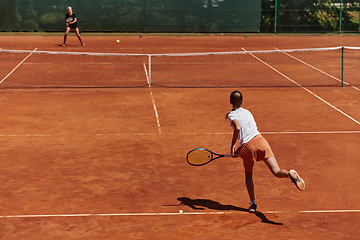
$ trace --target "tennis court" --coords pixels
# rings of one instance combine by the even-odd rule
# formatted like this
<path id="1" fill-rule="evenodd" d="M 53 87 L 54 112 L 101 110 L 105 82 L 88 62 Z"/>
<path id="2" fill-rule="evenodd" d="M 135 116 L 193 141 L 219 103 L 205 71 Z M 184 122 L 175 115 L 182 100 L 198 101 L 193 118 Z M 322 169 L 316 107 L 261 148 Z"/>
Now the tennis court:
<path id="1" fill-rule="evenodd" d="M 34 55 L 27 52 L 10 61 L 1 60 L 0 71 L 0 98 L 2 109 L 0 125 L 1 190 L 0 205 L 0 237 L 7 239 L 244 239 L 250 238 L 263 239 L 356 239 L 359 232 L 357 224 L 360 219 L 358 150 L 360 142 L 360 93 L 356 67 L 358 58 L 355 53 L 349 58 L 343 78 L 348 84 L 340 86 L 341 73 L 337 65 L 339 51 L 324 58 L 295 53 L 290 56 L 283 53 L 284 65 L 272 60 L 270 55 L 254 54 L 248 56 L 238 73 L 247 77 L 262 78 L 267 75 L 269 83 L 249 84 L 244 87 L 224 86 L 224 79 L 219 79 L 221 87 L 214 86 L 216 79 L 210 81 L 210 87 L 161 87 L 166 84 L 175 82 L 174 78 L 184 79 L 183 85 L 203 81 L 197 70 L 206 74 L 205 64 L 192 64 L 201 62 L 188 57 L 179 68 L 178 59 L 171 56 L 167 64 L 161 61 L 164 56 L 151 56 L 154 86 L 149 85 L 149 59 L 141 55 L 180 53 L 247 51 L 311 48 L 331 48 L 341 46 L 360 47 L 360 36 L 201 36 L 194 37 L 152 36 L 83 36 L 86 47 L 77 46 L 76 37 L 70 35 L 68 48 L 59 47 L 63 36 L 13 36 L 5 35 L 0 38 L 0 50 L 47 51 L 140 54 L 136 61 L 126 60 L 127 65 L 118 64 L 106 65 L 106 59 L 99 64 L 90 64 L 92 60 L 79 59 L 92 67 L 86 69 L 76 66 L 77 76 L 68 60 L 39 62 Z M 219 153 L 229 153 L 232 131 L 224 115 L 230 110 L 229 95 L 235 88 L 244 94 L 243 107 L 252 111 L 260 131 L 270 143 L 281 168 L 296 170 L 306 182 L 306 188 L 302 193 L 288 180 L 276 179 L 262 162 L 258 162 L 254 168 L 255 192 L 259 210 L 255 215 L 247 213 L 249 201 L 245 185 L 243 165 L 239 159 L 228 158 L 220 159 L 201 167 L 187 165 L 185 158 L 188 151 L 194 148 L 203 147 Z M 108 87 L 106 80 L 119 72 L 135 81 L 125 87 Z M 218 64 L 219 77 L 229 78 L 229 68 Z M 66 71 L 70 73 L 63 88 L 52 86 L 65 78 L 61 74 Z M 84 81 L 91 78 L 99 79 L 96 83 Z M 93 67 L 99 67 L 99 72 L 90 73 Z M 42 78 L 33 73 L 41 69 Z M 211 55 L 201 59 L 212 59 Z"/>

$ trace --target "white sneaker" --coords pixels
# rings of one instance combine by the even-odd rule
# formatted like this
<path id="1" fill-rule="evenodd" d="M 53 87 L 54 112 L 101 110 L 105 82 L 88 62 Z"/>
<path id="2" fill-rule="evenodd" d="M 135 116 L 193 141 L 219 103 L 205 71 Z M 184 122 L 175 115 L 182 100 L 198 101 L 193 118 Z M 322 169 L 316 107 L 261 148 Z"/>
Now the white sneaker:
<path id="1" fill-rule="evenodd" d="M 289 176 L 292 181 L 300 191 L 303 191 L 305 188 L 305 183 L 303 179 L 301 178 L 300 177 L 296 171 L 292 169 L 291 171 L 290 169 Z"/>

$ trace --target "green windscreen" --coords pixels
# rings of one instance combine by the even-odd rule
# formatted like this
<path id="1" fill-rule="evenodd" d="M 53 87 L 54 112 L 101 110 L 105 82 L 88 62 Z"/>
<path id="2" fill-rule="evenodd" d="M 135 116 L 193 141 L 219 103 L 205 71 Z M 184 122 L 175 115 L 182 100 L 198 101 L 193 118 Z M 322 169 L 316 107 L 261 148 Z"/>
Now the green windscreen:
<path id="1" fill-rule="evenodd" d="M 67 6 L 71 6 L 78 19 L 78 24 L 80 31 L 85 31 L 108 32 L 112 31 L 121 32 L 259 32 L 261 19 L 261 0 L 56 0 L 0 0 L 0 31 L 63 31 L 65 27 L 65 16 L 67 12 Z"/>

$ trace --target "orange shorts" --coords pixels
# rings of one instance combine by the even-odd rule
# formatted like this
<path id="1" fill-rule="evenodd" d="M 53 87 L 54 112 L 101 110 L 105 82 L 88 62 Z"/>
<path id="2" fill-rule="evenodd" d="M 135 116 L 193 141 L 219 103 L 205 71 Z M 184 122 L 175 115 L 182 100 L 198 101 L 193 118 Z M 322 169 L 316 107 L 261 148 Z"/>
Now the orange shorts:
<path id="1" fill-rule="evenodd" d="M 256 161 L 260 161 L 269 158 L 274 155 L 270 146 L 266 139 L 260 134 L 256 136 L 248 142 L 244 144 L 236 150 L 239 154 L 239 158 L 240 157 L 245 161 L 251 160 Z"/>

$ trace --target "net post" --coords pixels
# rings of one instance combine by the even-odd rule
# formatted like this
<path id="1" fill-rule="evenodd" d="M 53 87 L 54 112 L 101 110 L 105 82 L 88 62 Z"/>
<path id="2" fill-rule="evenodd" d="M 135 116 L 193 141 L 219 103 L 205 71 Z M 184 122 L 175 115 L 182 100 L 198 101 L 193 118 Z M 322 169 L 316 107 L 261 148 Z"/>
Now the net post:
<path id="1" fill-rule="evenodd" d="M 342 20 L 342 0 L 340 0 L 340 7 L 339 22 L 339 34 L 341 34 L 341 30 Z"/>
<path id="2" fill-rule="evenodd" d="M 341 66 L 342 64 L 341 69 L 341 87 L 343 87 L 344 83 L 343 75 L 344 69 L 344 46 L 342 46 L 342 52 L 341 56 L 342 60 L 342 63 Z"/>
<path id="3" fill-rule="evenodd" d="M 148 83 L 150 87 L 151 85 L 151 55 L 148 55 L 148 61 L 149 67 L 148 72 L 149 70 L 149 83 Z"/>

